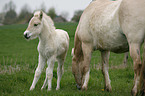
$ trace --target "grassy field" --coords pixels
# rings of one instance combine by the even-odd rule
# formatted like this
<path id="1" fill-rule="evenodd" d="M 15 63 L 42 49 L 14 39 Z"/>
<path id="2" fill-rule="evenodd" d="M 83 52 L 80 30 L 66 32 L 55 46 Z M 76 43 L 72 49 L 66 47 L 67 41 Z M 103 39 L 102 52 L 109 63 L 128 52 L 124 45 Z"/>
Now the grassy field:
<path id="1" fill-rule="evenodd" d="M 109 64 L 110 62 L 110 67 L 109 71 L 112 87 L 112 91 L 111 93 L 104 91 L 104 79 L 101 70 L 101 63 L 100 52 L 98 51 L 94 52 L 92 58 L 91 63 L 91 67 L 90 78 L 87 91 L 80 91 L 76 89 L 74 78 L 71 71 L 71 61 L 72 63 L 71 56 L 71 49 L 72 49 L 74 45 L 73 40 L 74 42 L 74 35 L 77 24 L 78 23 L 57 23 L 55 24 L 56 28 L 58 28 L 63 29 L 67 31 L 70 37 L 70 45 L 66 60 L 65 61 L 64 67 L 65 71 L 61 81 L 61 89 L 58 91 L 55 90 L 57 77 L 57 64 L 55 64 L 54 73 L 54 77 L 52 81 L 52 91 L 48 92 L 46 91 L 48 90 L 41 91 L 41 87 L 44 81 L 45 77 L 45 69 L 43 72 L 40 79 L 39 80 L 34 91 L 29 91 L 34 75 L 35 70 L 37 66 L 38 58 L 38 54 L 37 49 L 38 39 L 37 39 L 30 41 L 26 41 L 23 36 L 23 33 L 27 27 L 27 24 L 23 25 L 14 25 L 0 26 L 0 96 L 6 95 L 19 96 L 23 95 L 28 96 L 40 96 L 44 95 L 56 96 L 60 96 L 64 95 L 69 96 L 119 96 L 130 96 L 130 92 L 133 85 L 133 79 L 134 77 L 133 72 L 132 61 L 130 57 L 129 56 L 128 65 L 125 69 L 123 63 L 124 54 L 117 54 L 111 53 L 110 59 Z"/>

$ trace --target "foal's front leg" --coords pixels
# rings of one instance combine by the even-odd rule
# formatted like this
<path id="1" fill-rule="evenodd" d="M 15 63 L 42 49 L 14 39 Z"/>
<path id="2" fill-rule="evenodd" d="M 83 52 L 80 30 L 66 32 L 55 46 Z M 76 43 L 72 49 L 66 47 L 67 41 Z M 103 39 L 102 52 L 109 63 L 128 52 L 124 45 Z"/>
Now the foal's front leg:
<path id="1" fill-rule="evenodd" d="M 110 82 L 111 82 L 109 76 L 108 70 L 109 68 L 109 64 L 108 66 L 110 52 L 108 51 L 103 51 L 102 53 L 101 51 L 102 63 L 102 72 L 104 76 L 105 82 L 105 90 L 110 91 L 112 91 L 111 85 Z"/>
<path id="2" fill-rule="evenodd" d="M 53 76 L 53 71 L 55 60 L 55 58 L 52 58 L 47 61 L 48 66 L 46 70 L 46 77 L 43 85 L 41 89 L 42 91 L 47 85 L 48 83 L 48 91 L 52 90 L 51 89 L 51 83 Z"/>
<path id="3" fill-rule="evenodd" d="M 33 82 L 30 88 L 30 90 L 32 90 L 36 87 L 35 86 L 39 79 L 42 71 L 44 67 L 46 62 L 45 58 L 43 58 L 39 53 L 39 61 L 37 69 L 36 69 L 34 77 Z"/>

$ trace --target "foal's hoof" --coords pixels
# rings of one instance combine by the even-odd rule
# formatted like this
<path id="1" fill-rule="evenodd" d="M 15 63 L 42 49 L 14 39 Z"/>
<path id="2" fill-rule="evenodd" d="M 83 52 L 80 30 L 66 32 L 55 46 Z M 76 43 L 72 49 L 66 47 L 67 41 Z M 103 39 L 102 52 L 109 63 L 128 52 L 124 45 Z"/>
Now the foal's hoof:
<path id="1" fill-rule="evenodd" d="M 48 88 L 47 91 L 51 91 L 51 88 Z"/>
<path id="2" fill-rule="evenodd" d="M 31 86 L 29 90 L 29 91 L 33 91 L 34 89 L 35 88 Z"/>
<path id="3" fill-rule="evenodd" d="M 137 92 L 136 91 L 132 89 L 131 94 L 133 96 L 137 96 Z"/>
<path id="4" fill-rule="evenodd" d="M 59 90 L 61 88 L 56 88 L 56 90 Z"/>
<path id="5" fill-rule="evenodd" d="M 43 86 L 41 89 L 41 92 L 44 88 Z"/>

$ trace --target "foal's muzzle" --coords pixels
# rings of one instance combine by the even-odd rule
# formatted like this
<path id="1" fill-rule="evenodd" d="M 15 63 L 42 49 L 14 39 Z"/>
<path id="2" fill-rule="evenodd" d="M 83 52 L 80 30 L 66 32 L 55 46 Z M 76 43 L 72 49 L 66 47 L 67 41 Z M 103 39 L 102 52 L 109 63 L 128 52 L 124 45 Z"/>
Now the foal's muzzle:
<path id="1" fill-rule="evenodd" d="M 27 40 L 28 39 L 31 37 L 27 35 L 29 34 L 25 33 L 27 34 L 24 34 L 24 36 Z"/>
<path id="2" fill-rule="evenodd" d="M 24 33 L 24 37 L 27 39 L 29 39 L 30 38 L 29 31 L 26 30 Z"/>

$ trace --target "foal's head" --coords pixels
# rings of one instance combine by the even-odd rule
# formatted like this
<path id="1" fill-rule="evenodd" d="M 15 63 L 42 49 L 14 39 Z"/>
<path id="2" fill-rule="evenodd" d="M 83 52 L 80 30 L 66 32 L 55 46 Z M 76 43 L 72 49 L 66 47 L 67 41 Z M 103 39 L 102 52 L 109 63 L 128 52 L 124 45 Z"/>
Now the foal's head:
<path id="1" fill-rule="evenodd" d="M 34 38 L 39 37 L 37 36 L 41 33 L 43 24 L 42 25 L 43 12 L 42 11 L 39 11 L 35 12 L 33 17 L 32 17 L 26 30 L 24 33 L 24 37 L 28 40 L 29 39 L 36 39 Z"/>

